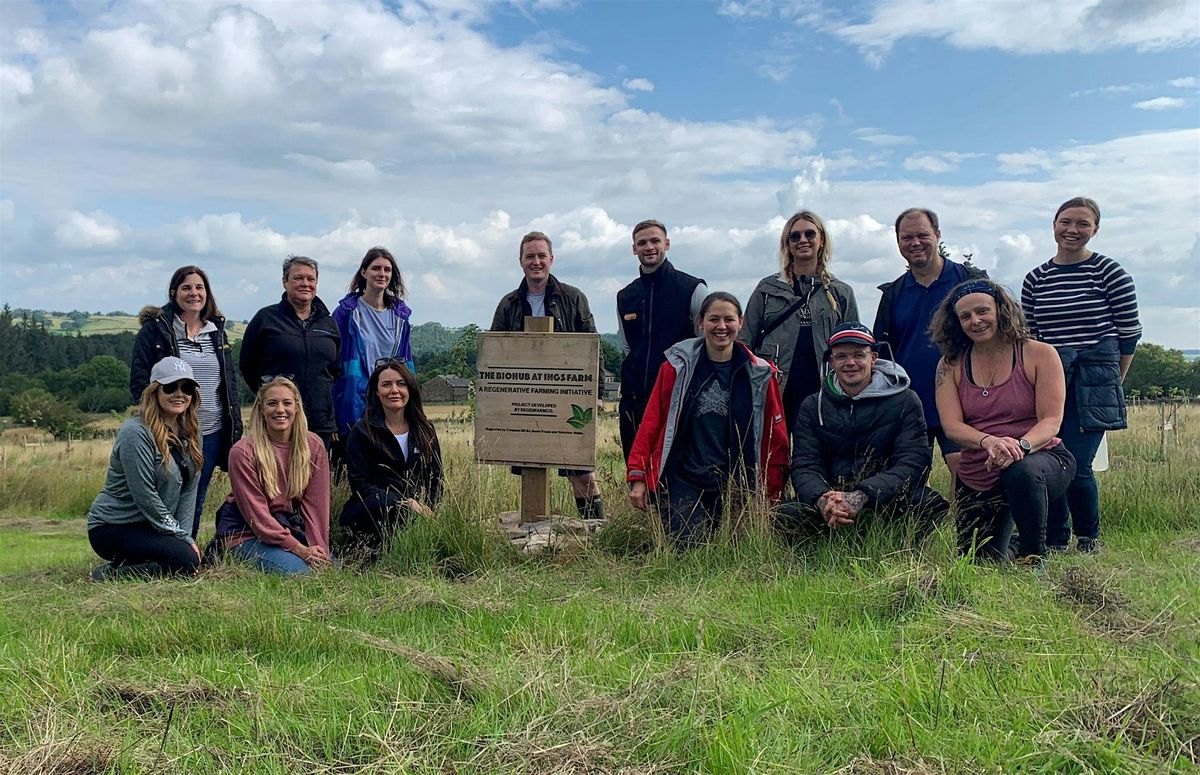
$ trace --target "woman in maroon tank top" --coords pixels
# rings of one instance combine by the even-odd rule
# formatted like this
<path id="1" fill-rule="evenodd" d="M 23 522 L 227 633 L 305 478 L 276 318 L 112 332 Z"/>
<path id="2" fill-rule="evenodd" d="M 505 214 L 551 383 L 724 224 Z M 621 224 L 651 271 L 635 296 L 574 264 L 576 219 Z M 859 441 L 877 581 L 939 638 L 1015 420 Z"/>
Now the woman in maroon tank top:
<path id="1" fill-rule="evenodd" d="M 1000 560 L 1015 556 L 1021 564 L 1040 565 L 1045 554 L 1046 521 L 1049 501 L 1063 494 L 1074 475 L 1075 461 L 1057 436 L 1065 402 L 1065 382 L 1061 361 L 1053 347 L 1031 339 L 1020 306 L 1004 288 L 991 280 L 977 278 L 958 285 L 943 302 L 931 323 L 931 335 L 943 353 L 936 375 L 936 402 L 945 433 L 964 448 L 956 483 L 958 544 L 960 552 Z M 1014 522 L 1019 532 L 1019 547 L 1011 553 L 1009 547 Z"/>

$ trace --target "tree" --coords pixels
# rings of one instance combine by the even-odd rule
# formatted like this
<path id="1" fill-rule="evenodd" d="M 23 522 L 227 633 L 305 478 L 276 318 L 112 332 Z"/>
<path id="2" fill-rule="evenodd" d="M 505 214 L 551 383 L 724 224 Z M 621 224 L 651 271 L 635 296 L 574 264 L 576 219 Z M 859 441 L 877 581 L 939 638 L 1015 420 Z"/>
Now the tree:
<path id="1" fill-rule="evenodd" d="M 1126 390 L 1137 390 L 1149 397 L 1157 397 L 1169 392 L 1172 388 L 1195 393 L 1194 379 L 1196 372 L 1194 365 L 1188 362 L 1183 353 L 1178 350 L 1168 349 L 1156 344 L 1145 343 L 1139 345 L 1124 384 Z"/>
<path id="2" fill-rule="evenodd" d="M 71 435 L 80 435 L 86 430 L 87 424 L 78 409 L 72 404 L 56 399 L 50 392 L 40 388 L 30 388 L 12 399 L 13 416 L 19 422 L 40 428 L 52 434 L 56 439 Z"/>

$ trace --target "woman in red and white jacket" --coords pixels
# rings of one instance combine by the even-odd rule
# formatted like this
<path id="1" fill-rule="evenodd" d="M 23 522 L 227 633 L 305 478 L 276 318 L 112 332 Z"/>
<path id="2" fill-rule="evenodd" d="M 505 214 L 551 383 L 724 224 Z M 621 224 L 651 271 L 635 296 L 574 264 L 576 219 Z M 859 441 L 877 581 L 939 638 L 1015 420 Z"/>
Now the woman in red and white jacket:
<path id="1" fill-rule="evenodd" d="M 698 319 L 704 336 L 683 341 L 668 349 L 626 465 L 630 504 L 645 511 L 654 498 L 669 538 L 686 547 L 705 539 L 717 526 L 725 497 L 731 490 L 762 492 L 772 501 L 780 500 L 788 468 L 788 436 L 775 366 L 754 354 L 736 338 L 742 324 L 742 308 L 737 298 L 727 292 L 714 292 L 704 299 Z"/>

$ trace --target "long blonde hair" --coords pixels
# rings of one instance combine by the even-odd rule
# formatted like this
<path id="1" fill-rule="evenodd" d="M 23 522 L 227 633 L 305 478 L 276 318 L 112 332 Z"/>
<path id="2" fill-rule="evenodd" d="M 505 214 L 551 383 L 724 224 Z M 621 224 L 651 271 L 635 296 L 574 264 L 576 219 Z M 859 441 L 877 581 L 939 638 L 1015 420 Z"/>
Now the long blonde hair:
<path id="1" fill-rule="evenodd" d="M 193 462 L 198 470 L 203 465 L 203 453 L 199 441 L 198 408 L 200 400 L 198 391 L 194 391 L 192 399 L 188 407 L 179 419 L 179 426 L 182 431 L 182 436 L 164 420 L 162 410 L 158 402 L 158 395 L 162 388 L 159 382 L 151 382 L 142 393 L 136 413 L 150 432 L 163 459 L 163 469 L 169 472 L 172 461 L 170 449 L 172 445 L 178 446 Z"/>
<path id="2" fill-rule="evenodd" d="M 286 474 L 288 485 L 287 496 L 293 500 L 300 498 L 308 487 L 314 464 L 308 440 L 308 428 L 300 394 L 296 385 L 288 379 L 279 375 L 260 387 L 253 403 L 245 435 L 250 440 L 257 465 L 260 484 L 269 500 L 280 495 L 279 467 L 263 414 L 263 405 L 267 393 L 271 388 L 286 387 L 292 392 L 295 402 L 295 415 L 289 438 L 289 462 Z"/>
<path id="3" fill-rule="evenodd" d="M 791 267 L 792 261 L 788 237 L 795 223 L 800 220 L 807 220 L 815 225 L 821 236 L 821 246 L 817 253 L 817 271 L 822 281 L 826 295 L 835 313 L 840 313 L 840 308 L 835 296 L 831 293 L 832 278 L 827 267 L 832 257 L 832 246 L 825 224 L 819 216 L 811 211 L 802 210 L 790 217 L 781 232 L 778 258 L 780 265 L 780 278 L 791 286 L 793 279 Z"/>

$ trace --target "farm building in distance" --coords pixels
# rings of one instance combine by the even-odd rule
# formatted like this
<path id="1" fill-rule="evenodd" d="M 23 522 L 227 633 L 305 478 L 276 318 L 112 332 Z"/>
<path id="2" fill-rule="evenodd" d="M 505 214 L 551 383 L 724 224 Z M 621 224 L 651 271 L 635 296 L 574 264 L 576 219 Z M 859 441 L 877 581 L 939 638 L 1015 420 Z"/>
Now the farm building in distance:
<path id="1" fill-rule="evenodd" d="M 428 403 L 465 403 L 468 399 L 472 384 L 470 380 L 452 375 L 439 375 L 425 382 L 421 389 L 423 400 Z"/>

